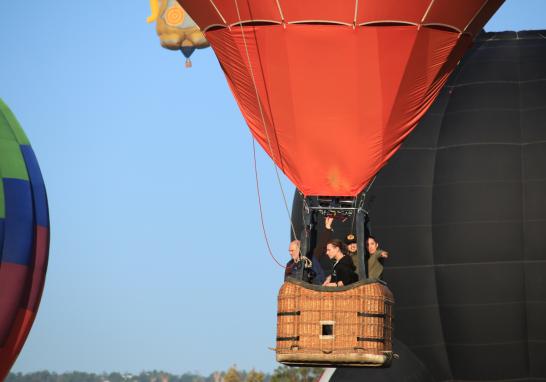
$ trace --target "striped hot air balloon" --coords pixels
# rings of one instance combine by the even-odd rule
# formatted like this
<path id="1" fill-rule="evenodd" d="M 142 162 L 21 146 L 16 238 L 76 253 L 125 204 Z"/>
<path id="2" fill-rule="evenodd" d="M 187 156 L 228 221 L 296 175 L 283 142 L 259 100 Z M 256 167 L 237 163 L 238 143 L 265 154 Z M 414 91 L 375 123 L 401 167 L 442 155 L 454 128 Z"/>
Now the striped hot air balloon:
<path id="1" fill-rule="evenodd" d="M 49 220 L 47 198 L 44 184 L 36 157 L 24 132 L 7 105 L 0 98 L 0 282 L 0 381 L 5 378 L 23 346 L 36 315 L 44 284 L 47 265 L 49 242 Z"/>

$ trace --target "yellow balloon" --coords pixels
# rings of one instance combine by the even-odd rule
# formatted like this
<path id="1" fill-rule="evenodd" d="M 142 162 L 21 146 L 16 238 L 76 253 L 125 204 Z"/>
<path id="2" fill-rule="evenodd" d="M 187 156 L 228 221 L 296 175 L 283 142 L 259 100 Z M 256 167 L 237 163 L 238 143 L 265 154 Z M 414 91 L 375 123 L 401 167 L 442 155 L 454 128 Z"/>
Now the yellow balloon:
<path id="1" fill-rule="evenodd" d="M 150 0 L 151 15 L 147 18 L 147 22 L 150 23 L 156 20 L 159 14 L 159 5 L 158 0 Z"/>
<path id="2" fill-rule="evenodd" d="M 176 0 L 150 0 L 151 15 L 147 19 L 148 23 L 156 21 L 156 30 L 159 37 L 161 45 L 165 48 L 172 50 L 180 50 L 186 58 L 186 67 L 191 67 L 191 62 L 189 57 L 195 49 L 207 48 L 209 44 L 203 33 L 193 20 L 178 3 Z"/>

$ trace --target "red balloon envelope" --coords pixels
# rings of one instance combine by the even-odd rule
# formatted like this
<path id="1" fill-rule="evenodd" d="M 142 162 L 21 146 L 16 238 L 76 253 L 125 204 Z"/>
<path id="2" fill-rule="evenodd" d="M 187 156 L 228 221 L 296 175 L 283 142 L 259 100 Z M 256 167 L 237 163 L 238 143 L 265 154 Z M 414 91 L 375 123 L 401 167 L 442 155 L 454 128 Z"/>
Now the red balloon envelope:
<path id="1" fill-rule="evenodd" d="M 178 0 L 205 33 L 219 60 L 232 91 L 253 135 L 280 168 L 305 195 L 356 195 L 365 187 L 395 152 L 429 107 L 478 32 L 504 0 L 255 0 Z"/>

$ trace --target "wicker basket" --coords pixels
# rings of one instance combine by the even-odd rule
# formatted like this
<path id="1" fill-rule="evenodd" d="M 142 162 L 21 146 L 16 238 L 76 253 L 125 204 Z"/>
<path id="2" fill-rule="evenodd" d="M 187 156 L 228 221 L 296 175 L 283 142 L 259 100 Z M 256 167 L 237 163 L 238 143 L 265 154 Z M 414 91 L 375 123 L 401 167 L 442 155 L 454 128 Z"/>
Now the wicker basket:
<path id="1" fill-rule="evenodd" d="M 312 285 L 290 278 L 281 287 L 278 298 L 277 345 L 276 349 L 277 361 L 287 365 L 301 365 L 370 366 L 387 366 L 392 358 L 392 307 L 394 303 L 393 295 L 384 283 L 370 280 L 365 280 L 345 287 L 333 288 Z"/>

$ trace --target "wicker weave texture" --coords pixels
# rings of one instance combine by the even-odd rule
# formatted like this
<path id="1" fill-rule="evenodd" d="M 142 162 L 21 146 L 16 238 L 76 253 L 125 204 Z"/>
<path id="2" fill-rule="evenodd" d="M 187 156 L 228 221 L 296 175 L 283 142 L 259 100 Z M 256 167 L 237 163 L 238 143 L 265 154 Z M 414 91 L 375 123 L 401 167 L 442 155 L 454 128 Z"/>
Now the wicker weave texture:
<path id="1" fill-rule="evenodd" d="M 305 284 L 286 281 L 280 289 L 278 300 L 277 345 L 277 359 L 282 362 L 290 363 L 291 360 L 295 362 L 326 363 L 324 359 L 331 360 L 335 363 L 382 363 L 386 352 L 392 352 L 392 308 L 394 301 L 392 294 L 386 286 L 380 283 L 360 283 L 348 289 L 322 291 L 306 288 Z"/>

